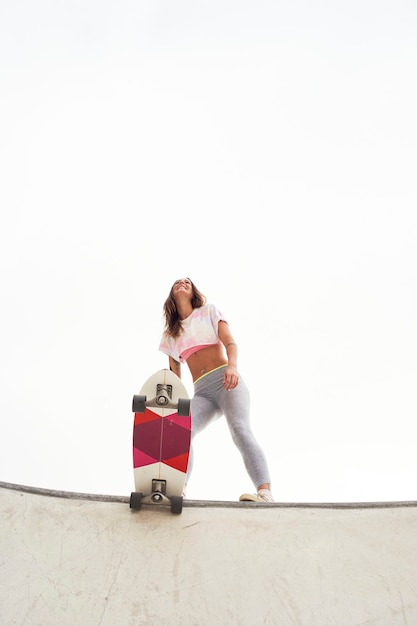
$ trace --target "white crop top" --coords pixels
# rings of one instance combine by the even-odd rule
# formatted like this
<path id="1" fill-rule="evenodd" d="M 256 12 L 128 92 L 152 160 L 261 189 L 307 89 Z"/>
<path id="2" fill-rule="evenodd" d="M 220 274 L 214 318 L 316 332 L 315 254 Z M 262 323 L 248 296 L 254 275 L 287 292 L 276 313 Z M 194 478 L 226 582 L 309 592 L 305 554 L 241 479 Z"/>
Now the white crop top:
<path id="1" fill-rule="evenodd" d="M 179 336 L 174 338 L 164 333 L 160 343 L 159 350 L 172 357 L 177 361 L 184 362 L 194 352 L 193 348 L 197 347 L 201 348 L 222 343 L 218 336 L 218 325 L 219 321 L 226 321 L 220 311 L 213 304 L 206 304 L 201 307 L 195 309 L 186 319 L 182 320 L 182 330 Z"/>

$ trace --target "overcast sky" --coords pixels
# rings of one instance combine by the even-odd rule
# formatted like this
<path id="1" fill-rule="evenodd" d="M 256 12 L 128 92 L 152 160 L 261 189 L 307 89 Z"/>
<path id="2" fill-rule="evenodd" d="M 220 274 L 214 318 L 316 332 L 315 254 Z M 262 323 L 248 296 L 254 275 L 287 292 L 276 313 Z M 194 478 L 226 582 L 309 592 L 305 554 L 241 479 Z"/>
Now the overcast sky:
<path id="1" fill-rule="evenodd" d="M 2 1 L 0 5 L 0 155 L 1 389 L 0 480 L 56 489 L 126 495 L 133 491 L 131 398 L 154 371 L 167 366 L 167 358 L 157 350 L 163 326 L 162 305 L 175 278 L 187 275 L 226 316 L 239 347 L 239 368 L 251 391 L 252 426 L 267 455 L 277 501 L 356 501 L 416 499 L 417 459 L 415 442 L 416 400 L 417 134 L 417 5 L 410 1 L 187 1 Z M 222 419 L 199 436 L 188 497 L 233 500 L 252 487 Z M 191 377 L 184 371 L 184 382 L 192 395 Z"/>

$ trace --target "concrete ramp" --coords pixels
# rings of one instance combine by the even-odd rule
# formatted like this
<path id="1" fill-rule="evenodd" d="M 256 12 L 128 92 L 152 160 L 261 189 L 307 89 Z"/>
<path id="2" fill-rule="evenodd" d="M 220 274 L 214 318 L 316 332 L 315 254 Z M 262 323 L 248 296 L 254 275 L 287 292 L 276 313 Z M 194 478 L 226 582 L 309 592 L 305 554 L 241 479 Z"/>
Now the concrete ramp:
<path id="1" fill-rule="evenodd" d="M 186 501 L 181 515 L 173 515 L 169 509 L 150 507 L 132 513 L 127 498 L 56 492 L 0 482 L 0 626 L 184 626 L 267 625 L 290 626 L 415 626 L 417 622 L 417 502 L 333 505 L 225 503 Z"/>

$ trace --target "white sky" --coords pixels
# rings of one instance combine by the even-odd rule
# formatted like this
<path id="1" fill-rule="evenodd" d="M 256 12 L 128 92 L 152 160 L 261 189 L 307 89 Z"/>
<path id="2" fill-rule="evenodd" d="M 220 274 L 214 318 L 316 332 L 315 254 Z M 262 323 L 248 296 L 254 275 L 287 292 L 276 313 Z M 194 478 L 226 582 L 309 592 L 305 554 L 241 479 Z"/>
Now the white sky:
<path id="1" fill-rule="evenodd" d="M 173 280 L 186 274 L 227 317 L 240 349 L 240 370 L 251 391 L 253 428 L 267 455 L 277 501 L 403 500 L 416 498 L 417 462 L 415 439 L 416 400 L 417 134 L 417 5 L 410 1 L 343 0 L 303 1 L 107 1 L 3 0 L 0 5 L 0 155 L 1 387 L 0 480 L 58 489 L 126 495 L 133 489 L 131 399 L 148 376 L 168 363 L 157 349 L 163 325 L 162 306 Z M 252 487 L 223 420 L 201 434 L 196 444 L 196 466 L 188 491 L 189 498 L 234 499 Z M 185 372 L 184 381 L 192 394 L 191 378 Z"/>

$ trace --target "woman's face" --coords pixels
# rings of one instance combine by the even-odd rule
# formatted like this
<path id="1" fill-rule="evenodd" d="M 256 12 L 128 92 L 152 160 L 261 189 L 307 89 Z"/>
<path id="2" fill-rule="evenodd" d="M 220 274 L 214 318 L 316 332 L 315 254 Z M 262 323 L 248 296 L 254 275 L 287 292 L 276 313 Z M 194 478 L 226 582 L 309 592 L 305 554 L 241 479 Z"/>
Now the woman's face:
<path id="1" fill-rule="evenodd" d="M 182 278 L 177 280 L 176 280 L 172 288 L 172 294 L 175 300 L 178 295 L 189 295 L 191 299 L 193 292 L 192 281 L 188 278 Z"/>

